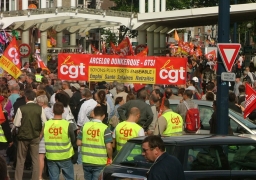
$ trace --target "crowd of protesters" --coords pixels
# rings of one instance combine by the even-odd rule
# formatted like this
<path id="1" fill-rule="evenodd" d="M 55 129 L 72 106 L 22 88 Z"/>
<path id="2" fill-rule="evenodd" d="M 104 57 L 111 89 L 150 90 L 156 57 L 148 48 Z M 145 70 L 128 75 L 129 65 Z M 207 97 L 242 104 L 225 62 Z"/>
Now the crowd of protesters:
<path id="1" fill-rule="evenodd" d="M 168 124 L 165 120 L 165 117 L 160 115 L 168 112 L 173 113 L 182 121 L 182 125 L 181 129 L 177 128 L 175 133 L 184 131 L 184 123 L 187 110 L 186 104 L 190 107 L 198 106 L 192 101 L 194 99 L 212 101 L 214 112 L 209 120 L 211 128 L 211 133 L 216 133 L 216 94 L 217 92 L 216 73 L 212 59 L 197 59 L 192 57 L 188 59 L 187 70 L 187 83 L 184 85 L 146 85 L 137 90 L 133 84 L 126 84 L 118 82 L 107 83 L 103 81 L 96 83 L 88 83 L 84 81 L 63 81 L 57 78 L 57 74 L 46 72 L 39 68 L 30 68 L 27 62 L 22 69 L 22 75 L 16 80 L 9 73 L 0 78 L 0 100 L 4 114 L 5 121 L 1 125 L 6 141 L 0 143 L 0 154 L 6 159 L 7 165 L 13 160 L 13 169 L 15 169 L 15 180 L 22 179 L 23 169 L 33 169 L 32 179 L 42 179 L 43 170 L 46 166 L 45 161 L 45 157 L 47 160 L 48 171 L 51 179 L 58 179 L 59 172 L 57 168 L 61 167 L 66 178 L 72 179 L 73 174 L 70 162 L 79 164 L 83 163 L 85 175 L 85 179 L 90 179 L 90 176 L 98 176 L 105 163 L 105 159 L 99 159 L 96 164 L 92 163 L 95 160 L 86 147 L 85 138 L 90 139 L 84 133 L 86 129 L 95 138 L 97 131 L 89 129 L 97 124 L 104 132 L 102 138 L 106 146 L 105 152 L 108 159 L 108 163 L 111 163 L 113 155 L 113 149 L 119 151 L 126 141 L 119 141 L 120 135 L 117 133 L 122 131 L 121 123 L 125 122 L 124 126 L 131 127 L 137 133 L 131 137 L 150 135 L 168 134 Z M 243 112 L 245 105 L 245 83 L 249 83 L 256 90 L 256 81 L 254 76 L 255 70 L 252 63 L 247 67 L 244 66 L 244 59 L 241 55 L 235 64 L 233 69 L 236 74 L 236 81 L 230 83 L 229 104 L 229 108 L 239 113 Z M 63 133 L 69 146 L 74 148 L 64 155 L 68 161 L 66 165 L 54 153 L 60 151 L 57 147 L 53 147 L 54 142 L 48 132 L 45 128 L 49 128 L 56 136 Z M 175 99 L 181 101 L 175 109 L 170 109 L 169 102 Z M 256 122 L 255 110 L 248 116 L 251 120 Z M 90 175 L 91 168 L 96 168 L 96 175 Z M 94 149 L 90 146 L 91 150 L 95 151 L 95 156 L 99 155 L 98 149 Z M 65 124 L 58 129 L 56 124 L 61 123 Z M 94 144 L 96 148 L 102 144 Z M 65 122 L 56 120 L 66 120 Z M 54 126 L 54 131 L 50 129 Z M 186 101 L 185 106 L 182 102 Z"/>

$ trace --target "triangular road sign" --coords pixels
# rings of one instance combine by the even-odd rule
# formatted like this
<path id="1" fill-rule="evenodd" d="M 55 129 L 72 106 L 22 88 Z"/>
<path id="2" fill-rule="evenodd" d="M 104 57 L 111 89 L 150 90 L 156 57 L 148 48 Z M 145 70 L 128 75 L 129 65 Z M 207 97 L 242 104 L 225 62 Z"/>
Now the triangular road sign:
<path id="1" fill-rule="evenodd" d="M 227 72 L 231 72 L 232 68 L 233 65 L 238 54 L 241 47 L 241 44 L 237 43 L 218 43 L 217 46 L 219 52 L 222 59 L 222 60 Z"/>

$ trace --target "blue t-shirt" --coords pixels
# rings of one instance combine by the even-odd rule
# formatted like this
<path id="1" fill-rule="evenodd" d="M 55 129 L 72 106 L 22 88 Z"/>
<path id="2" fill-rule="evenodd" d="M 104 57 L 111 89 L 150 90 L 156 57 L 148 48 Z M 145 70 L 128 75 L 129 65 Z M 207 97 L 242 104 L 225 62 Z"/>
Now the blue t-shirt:
<path id="1" fill-rule="evenodd" d="M 21 97 L 20 96 L 19 94 L 11 94 L 9 97 L 10 102 L 11 100 L 12 107 L 15 102 L 16 102 L 17 98 Z"/>

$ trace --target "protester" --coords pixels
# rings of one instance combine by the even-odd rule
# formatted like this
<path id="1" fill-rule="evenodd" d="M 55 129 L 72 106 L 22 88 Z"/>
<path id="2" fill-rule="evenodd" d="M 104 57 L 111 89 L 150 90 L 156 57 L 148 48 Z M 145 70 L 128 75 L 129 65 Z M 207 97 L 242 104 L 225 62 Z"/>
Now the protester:
<path id="1" fill-rule="evenodd" d="M 183 167 L 180 162 L 176 157 L 170 155 L 166 152 L 165 151 L 165 146 L 163 141 L 160 136 L 154 136 L 156 135 L 152 136 L 149 136 L 145 138 L 142 142 L 142 155 L 145 156 L 146 160 L 147 160 L 154 163 L 153 164 L 147 173 L 147 180 L 185 180 L 185 176 L 184 174 Z"/>
<path id="2" fill-rule="evenodd" d="M 184 123 L 182 117 L 178 114 L 172 111 L 169 107 L 169 100 L 165 99 L 163 105 L 164 105 L 162 114 L 158 119 L 156 123 L 155 132 L 154 130 L 154 135 L 159 135 L 170 136 L 174 134 L 181 134 L 183 130 L 183 125 Z"/>
<path id="3" fill-rule="evenodd" d="M 44 167 L 45 155 L 46 152 L 45 147 L 45 143 L 44 138 L 42 135 L 39 145 L 39 180 L 43 179 L 42 178 L 42 175 Z M 50 108 L 48 106 L 48 99 L 46 95 L 39 95 L 41 96 L 37 96 L 36 100 L 39 106 L 40 105 L 42 107 L 45 114 L 47 120 L 49 120 L 52 116 L 52 112 Z"/>
<path id="4" fill-rule="evenodd" d="M 113 147 L 119 152 L 127 141 L 132 138 L 141 136 L 145 136 L 144 129 L 140 126 L 136 124 L 138 121 L 140 117 L 140 111 L 138 108 L 134 107 L 130 109 L 129 116 L 127 120 L 122 122 L 117 125 L 114 131 L 112 136 L 113 138 Z"/>
<path id="5" fill-rule="evenodd" d="M 114 96 L 114 100 L 118 97 L 123 97 L 124 103 L 126 103 L 126 99 L 128 92 L 127 94 L 124 90 L 124 84 L 122 83 L 117 83 L 116 86 L 116 90 L 117 94 Z"/>
<path id="6" fill-rule="evenodd" d="M 21 70 L 25 70 L 30 73 L 31 73 L 31 69 L 29 67 L 29 62 L 24 62 L 23 67 L 22 66 Z"/>
<path id="7" fill-rule="evenodd" d="M 70 85 L 68 81 L 63 81 L 62 83 L 62 87 L 63 89 L 69 96 L 71 98 L 73 94 L 72 90 L 70 89 Z"/>
<path id="8" fill-rule="evenodd" d="M 85 96 L 86 100 L 81 106 L 80 110 L 78 114 L 77 124 L 79 128 L 83 126 L 85 123 L 90 121 L 89 118 L 90 120 L 91 113 L 93 109 L 97 106 L 97 102 L 93 99 L 91 91 L 89 89 L 85 89 Z"/>
<path id="9" fill-rule="evenodd" d="M 131 108 L 136 107 L 140 110 L 141 113 L 140 118 L 138 122 L 138 125 L 142 126 L 146 132 L 148 130 L 148 126 L 152 123 L 153 119 L 153 113 L 149 105 L 145 103 L 145 99 L 146 101 L 147 94 L 146 90 L 141 90 L 139 93 L 138 99 L 135 100 L 131 100 L 119 107 L 118 108 L 117 110 L 120 116 L 120 121 L 125 121 L 127 118 Z"/>
<path id="10" fill-rule="evenodd" d="M 69 180 L 74 180 L 74 167 L 71 158 L 74 154 L 73 146 L 75 146 L 75 137 L 72 125 L 69 122 L 62 118 L 62 114 L 64 113 L 64 105 L 60 102 L 56 102 L 53 107 L 54 117 L 46 122 L 45 121 L 44 134 L 45 144 L 47 163 L 48 168 L 49 176 L 51 180 L 59 180 L 60 170 L 65 178 Z M 66 150 L 67 151 L 63 151 L 63 149 Z"/>
<path id="11" fill-rule="evenodd" d="M 183 95 L 183 100 L 179 105 L 178 103 L 177 109 L 177 113 L 181 116 L 184 121 L 185 124 L 186 119 L 186 115 L 188 108 L 198 108 L 198 105 L 194 103 L 191 99 L 193 95 L 193 94 L 192 90 L 188 89 L 186 89 Z"/>
<path id="12" fill-rule="evenodd" d="M 82 158 L 84 174 L 84 179 L 87 180 L 94 180 L 98 179 L 99 176 L 101 171 L 107 163 L 107 158 L 111 164 L 112 160 L 112 139 L 110 129 L 104 124 L 102 122 L 105 117 L 105 113 L 103 108 L 100 106 L 98 106 L 94 108 L 93 113 L 93 120 L 89 122 L 85 123 L 85 124 L 81 130 L 77 138 L 77 145 L 83 147 L 81 148 L 82 152 Z"/>
<path id="13" fill-rule="evenodd" d="M 71 89 L 73 93 L 73 94 L 70 99 L 70 104 L 69 102 L 70 108 L 72 113 L 74 114 L 76 113 L 77 105 L 79 104 L 80 100 L 82 97 L 80 90 L 80 85 L 77 83 L 71 83 L 71 85 L 70 83 Z"/>
<path id="14" fill-rule="evenodd" d="M 28 148 L 29 146 L 30 150 L 30 154 L 32 159 L 33 168 L 32 173 L 32 179 L 38 179 L 39 175 L 39 158 L 38 160 L 39 144 L 40 138 L 42 135 L 42 128 L 46 120 L 46 118 L 42 107 L 41 107 L 37 104 L 33 103 L 36 96 L 35 92 L 31 90 L 27 90 L 25 93 L 26 105 L 24 105 L 18 108 L 17 112 L 14 119 L 14 126 L 19 129 L 18 130 L 17 138 L 18 142 L 17 153 L 17 161 L 15 173 L 15 180 L 22 180 L 24 163 L 27 154 Z M 33 109 L 33 111 L 30 110 Z M 15 129 L 12 130 L 15 131 Z"/>

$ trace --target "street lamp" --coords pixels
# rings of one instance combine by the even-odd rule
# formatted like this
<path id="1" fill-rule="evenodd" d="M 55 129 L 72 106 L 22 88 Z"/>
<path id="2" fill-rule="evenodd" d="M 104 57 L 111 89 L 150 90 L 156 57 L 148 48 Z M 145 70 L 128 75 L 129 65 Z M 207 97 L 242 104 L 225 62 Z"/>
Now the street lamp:
<path id="1" fill-rule="evenodd" d="M 247 25 L 248 30 L 247 33 L 247 44 L 249 47 L 250 43 L 250 30 L 252 26 L 251 22 L 250 24 L 249 22 Z"/>

